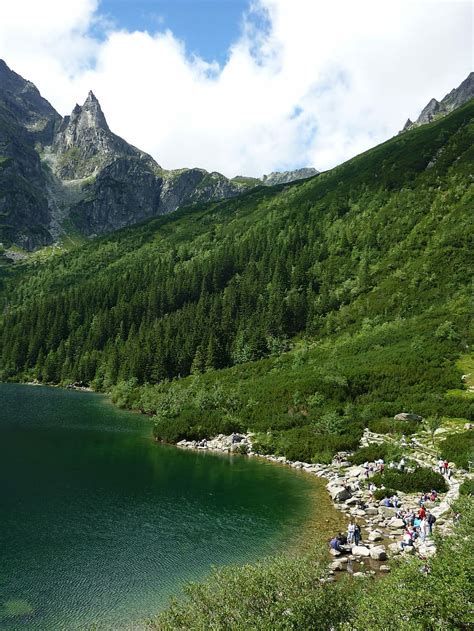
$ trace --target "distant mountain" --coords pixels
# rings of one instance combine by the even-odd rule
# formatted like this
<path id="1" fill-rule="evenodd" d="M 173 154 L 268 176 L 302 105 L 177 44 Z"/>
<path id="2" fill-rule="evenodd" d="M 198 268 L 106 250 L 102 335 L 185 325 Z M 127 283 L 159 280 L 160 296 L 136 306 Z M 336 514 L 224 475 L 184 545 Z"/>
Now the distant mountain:
<path id="1" fill-rule="evenodd" d="M 90 91 L 83 106 L 76 104 L 70 116 L 61 117 L 33 84 L 11 70 L 4 61 L 0 61 L 0 241 L 5 248 L 14 245 L 30 250 L 59 241 L 66 234 L 78 233 L 89 236 L 107 233 L 157 215 L 169 213 L 184 205 L 232 197 L 252 188 L 307 177 L 302 170 L 285 174 L 278 180 L 277 173 L 263 179 L 239 177 L 231 180 L 219 173 L 197 168 L 166 171 L 149 155 L 131 145 L 111 131 L 97 97 Z"/>
<path id="2" fill-rule="evenodd" d="M 402 132 L 430 122 L 435 119 L 445 115 L 464 104 L 474 97 L 474 72 L 471 72 L 465 80 L 456 88 L 452 90 L 439 102 L 433 97 L 419 115 L 415 122 L 408 119 L 403 127 Z"/>
<path id="3" fill-rule="evenodd" d="M 264 175 L 261 179 L 264 185 L 269 186 L 280 184 L 284 184 L 315 176 L 320 172 L 315 169 L 306 167 L 291 171 L 277 172 L 273 172 L 267 175 Z"/>

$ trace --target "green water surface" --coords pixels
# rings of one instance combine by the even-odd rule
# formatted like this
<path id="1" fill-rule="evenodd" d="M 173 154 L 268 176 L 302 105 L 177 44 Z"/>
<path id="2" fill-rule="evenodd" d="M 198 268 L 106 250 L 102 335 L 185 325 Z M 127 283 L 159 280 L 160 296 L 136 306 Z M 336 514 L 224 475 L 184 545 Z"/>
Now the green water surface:
<path id="1" fill-rule="evenodd" d="M 186 581 L 206 577 L 212 565 L 252 561 L 287 547 L 313 515 L 315 496 L 324 493 L 311 477 L 260 460 L 185 451 L 152 442 L 150 421 L 144 417 L 115 409 L 104 397 L 94 394 L 12 384 L 0 384 L 0 629 L 67 629 L 140 629 L 147 618 L 153 616 Z"/>

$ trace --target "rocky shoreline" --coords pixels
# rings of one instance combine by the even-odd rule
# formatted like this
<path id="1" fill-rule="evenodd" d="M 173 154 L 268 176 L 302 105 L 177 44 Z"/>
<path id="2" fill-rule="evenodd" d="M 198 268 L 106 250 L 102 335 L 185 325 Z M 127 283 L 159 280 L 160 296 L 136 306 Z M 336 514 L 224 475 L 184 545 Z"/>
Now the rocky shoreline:
<path id="1" fill-rule="evenodd" d="M 261 458 L 271 462 L 282 464 L 328 481 L 326 487 L 335 507 L 343 513 L 346 518 L 356 520 L 362 528 L 362 539 L 359 545 L 342 546 L 342 552 L 333 549 L 329 550 L 333 560 L 330 565 L 330 573 L 348 570 L 355 576 L 365 576 L 378 572 L 390 572 L 390 566 L 383 563 L 393 556 L 418 554 L 423 559 L 433 556 L 436 552 L 435 542 L 430 536 L 424 541 L 417 540 L 413 546 L 406 547 L 402 552 L 399 542 L 405 527 L 404 522 L 396 516 L 397 510 L 419 512 L 419 494 L 409 494 L 398 492 L 399 508 L 385 506 L 383 501 L 375 500 L 365 487 L 366 475 L 366 468 L 362 466 L 352 466 L 347 459 L 348 453 L 338 453 L 330 465 L 316 464 L 288 460 L 284 457 L 257 454 L 252 449 L 252 433 L 227 436 L 221 434 L 211 440 L 195 441 L 181 440 L 176 446 L 183 448 L 226 453 L 244 454 Z M 443 517 L 450 509 L 450 505 L 459 495 L 460 480 L 454 477 L 447 479 L 449 488 L 447 493 L 438 495 L 438 502 L 426 502 L 425 506 L 436 518 L 436 531 L 446 534 L 450 531 L 451 521 Z M 387 441 L 384 436 L 373 433 L 366 429 L 361 440 L 361 446 Z M 433 463 L 418 456 L 413 458 L 425 466 L 431 467 Z M 369 463 L 369 468 L 375 472 L 377 467 L 376 463 Z M 354 566 L 359 569 L 370 567 L 370 571 L 354 571 Z"/>

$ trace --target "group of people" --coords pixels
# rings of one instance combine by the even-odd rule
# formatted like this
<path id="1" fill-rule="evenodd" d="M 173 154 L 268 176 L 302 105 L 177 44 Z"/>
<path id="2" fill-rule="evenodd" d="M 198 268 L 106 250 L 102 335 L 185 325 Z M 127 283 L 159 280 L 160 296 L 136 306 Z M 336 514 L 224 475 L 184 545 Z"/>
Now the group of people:
<path id="1" fill-rule="evenodd" d="M 440 458 L 438 461 L 438 465 L 439 473 L 446 476 L 449 480 L 450 479 L 452 475 L 452 471 L 449 465 L 449 464 L 448 460 Z"/>
<path id="2" fill-rule="evenodd" d="M 420 538 L 421 541 L 425 541 L 426 538 L 432 534 L 434 525 L 436 521 L 436 517 L 429 511 L 425 509 L 424 505 L 421 505 L 418 513 L 400 510 L 395 515 L 404 522 L 405 528 L 400 545 L 402 550 L 408 546 L 413 546 L 416 539 Z"/>
<path id="3" fill-rule="evenodd" d="M 359 524 L 355 520 L 351 520 L 348 526 L 346 535 L 341 532 L 330 540 L 330 546 L 331 548 L 340 552 L 346 552 L 342 546 L 349 545 L 358 545 L 361 540 L 361 529 Z"/>

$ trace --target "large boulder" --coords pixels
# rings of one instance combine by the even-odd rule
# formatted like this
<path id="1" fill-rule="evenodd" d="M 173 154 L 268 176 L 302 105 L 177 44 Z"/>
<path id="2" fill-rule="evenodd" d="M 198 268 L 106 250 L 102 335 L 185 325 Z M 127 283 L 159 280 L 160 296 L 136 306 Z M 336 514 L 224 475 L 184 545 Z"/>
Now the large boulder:
<path id="1" fill-rule="evenodd" d="M 394 517 L 396 512 L 396 509 L 391 507 L 381 506 L 380 506 L 378 510 L 379 514 L 385 517 Z"/>
<path id="2" fill-rule="evenodd" d="M 401 550 L 399 543 L 395 543 L 395 542 L 388 545 L 388 548 L 391 554 L 391 555 L 395 555 L 400 554 Z"/>
<path id="3" fill-rule="evenodd" d="M 329 486 L 328 491 L 333 501 L 338 502 L 343 502 L 351 497 L 351 494 L 345 487 L 337 485 L 339 486 Z"/>
<path id="4" fill-rule="evenodd" d="M 388 527 L 393 530 L 399 530 L 404 529 L 405 525 L 402 519 L 394 518 L 388 522 Z"/>
<path id="5" fill-rule="evenodd" d="M 387 559 L 387 554 L 384 546 L 380 545 L 379 546 L 375 546 L 370 549 L 370 557 L 374 560 L 383 561 Z"/>
<path id="6" fill-rule="evenodd" d="M 394 416 L 394 420 L 403 421 L 408 421 L 419 422 L 423 420 L 424 419 L 420 416 L 416 414 L 410 413 L 399 413 Z"/>
<path id="7" fill-rule="evenodd" d="M 358 557 L 369 557 L 370 555 L 370 549 L 364 546 L 353 546 L 351 552 L 353 556 Z"/>
<path id="8" fill-rule="evenodd" d="M 331 556 L 336 557 L 337 557 L 341 556 L 341 552 L 333 548 L 331 548 L 330 551 Z"/>
<path id="9" fill-rule="evenodd" d="M 381 541 L 383 538 L 382 534 L 376 531 L 371 531 L 368 536 L 369 543 L 370 542 L 372 542 Z"/>

